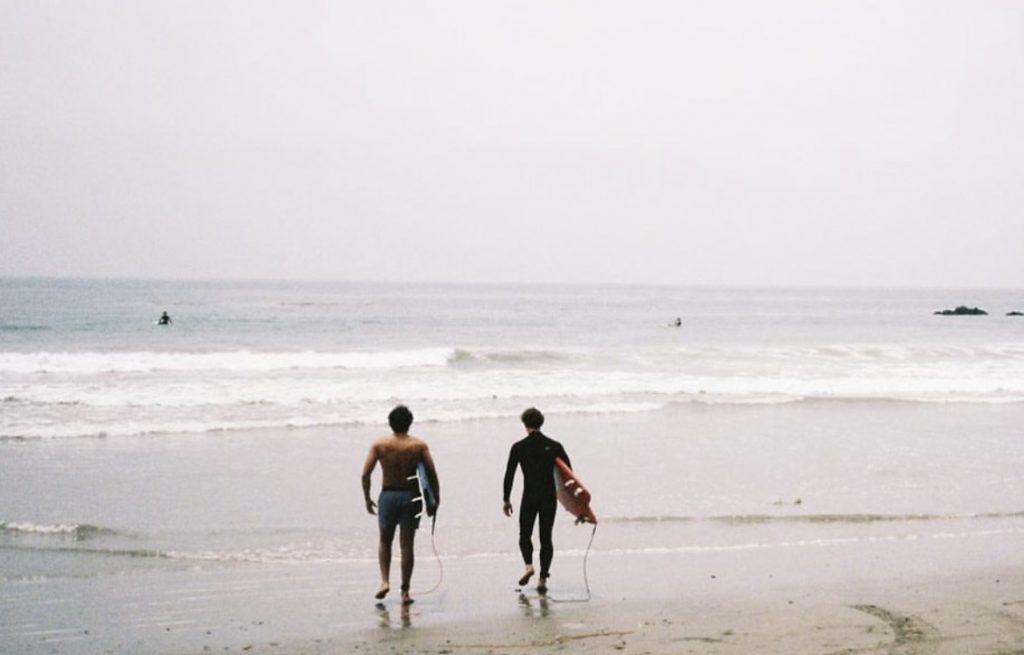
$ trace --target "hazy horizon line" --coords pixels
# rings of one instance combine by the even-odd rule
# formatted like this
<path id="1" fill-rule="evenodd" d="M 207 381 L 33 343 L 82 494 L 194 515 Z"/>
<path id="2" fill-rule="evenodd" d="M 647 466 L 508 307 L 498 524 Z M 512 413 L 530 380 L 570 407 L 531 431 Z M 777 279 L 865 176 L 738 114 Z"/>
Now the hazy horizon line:
<path id="1" fill-rule="evenodd" d="M 264 283 L 290 283 L 403 286 L 500 287 L 554 287 L 659 288 L 734 289 L 768 290 L 773 289 L 822 290 L 892 290 L 993 291 L 1024 291 L 1024 287 L 1002 286 L 985 287 L 981 286 L 898 285 L 838 285 L 729 283 L 619 282 L 595 281 L 591 282 L 490 280 L 486 281 L 367 279 L 353 279 L 322 277 L 189 277 L 137 276 L 77 275 L 0 274 L 0 280 L 99 281 L 122 282 L 176 282 L 259 284 Z"/>

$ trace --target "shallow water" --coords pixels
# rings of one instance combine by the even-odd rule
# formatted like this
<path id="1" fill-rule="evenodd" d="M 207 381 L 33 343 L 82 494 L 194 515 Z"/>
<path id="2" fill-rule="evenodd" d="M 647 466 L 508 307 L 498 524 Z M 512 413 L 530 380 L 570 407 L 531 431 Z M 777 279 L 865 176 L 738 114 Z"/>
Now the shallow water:
<path id="1" fill-rule="evenodd" d="M 1024 411 L 1019 405 L 925 404 L 823 401 L 811 404 L 752 406 L 682 406 L 644 414 L 552 415 L 547 432 L 562 441 L 595 497 L 595 508 L 602 521 L 598 550 L 640 552 L 650 548 L 714 548 L 790 540 L 900 534 L 977 522 L 1024 527 L 1023 445 L 1018 430 Z M 93 575 L 143 567 L 290 562 L 374 563 L 375 525 L 362 506 L 358 477 L 365 450 L 376 433 L 356 426 L 346 428 L 0 443 L 0 496 L 6 521 L 0 527 L 0 546 L 21 563 L 3 571 L 6 579 L 52 575 Z M 430 441 L 443 483 L 437 545 L 447 557 L 501 558 L 514 551 L 515 522 L 500 516 L 501 478 L 509 445 L 521 435 L 514 421 L 493 419 L 424 424 L 417 432 Z M 563 519 L 555 532 L 563 549 L 581 552 L 589 532 Z"/>

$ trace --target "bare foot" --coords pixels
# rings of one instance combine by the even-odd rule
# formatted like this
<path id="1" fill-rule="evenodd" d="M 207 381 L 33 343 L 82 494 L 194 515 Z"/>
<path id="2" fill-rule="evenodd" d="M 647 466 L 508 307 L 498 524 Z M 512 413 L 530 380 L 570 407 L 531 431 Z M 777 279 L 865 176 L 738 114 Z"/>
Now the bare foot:
<path id="1" fill-rule="evenodd" d="M 519 579 L 518 583 L 520 587 L 526 586 L 535 573 L 535 568 L 531 565 L 527 565 L 524 575 Z"/>
<path id="2" fill-rule="evenodd" d="M 415 602 L 410 596 L 408 587 L 403 586 L 401 594 L 401 602 L 402 606 L 409 606 Z"/>
<path id="3" fill-rule="evenodd" d="M 388 582 L 383 582 L 381 587 L 379 591 L 375 595 L 375 599 L 380 600 L 386 597 L 390 590 L 390 586 Z"/>
<path id="4" fill-rule="evenodd" d="M 547 576 L 543 576 L 539 579 L 539 583 L 537 587 L 537 592 L 542 596 L 546 595 L 547 591 L 548 591 L 546 583 L 547 581 Z"/>

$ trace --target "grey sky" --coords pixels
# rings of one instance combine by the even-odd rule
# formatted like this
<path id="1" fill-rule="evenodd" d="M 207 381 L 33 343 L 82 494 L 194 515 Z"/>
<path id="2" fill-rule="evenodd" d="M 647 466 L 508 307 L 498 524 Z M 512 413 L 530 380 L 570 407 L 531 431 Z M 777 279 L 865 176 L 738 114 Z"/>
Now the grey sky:
<path id="1" fill-rule="evenodd" d="M 528 2 L 53 2 L 0 0 L 0 274 L 419 280 L 985 286 L 1024 286 L 1024 2 L 609 2 L 601 0 Z"/>

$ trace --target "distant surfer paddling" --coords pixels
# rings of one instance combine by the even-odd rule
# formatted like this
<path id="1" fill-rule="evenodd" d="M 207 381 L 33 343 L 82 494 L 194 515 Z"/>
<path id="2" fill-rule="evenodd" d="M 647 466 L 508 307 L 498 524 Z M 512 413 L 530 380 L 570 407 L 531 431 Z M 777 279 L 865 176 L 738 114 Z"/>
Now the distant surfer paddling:
<path id="1" fill-rule="evenodd" d="M 157 322 L 158 325 L 171 325 L 173 322 L 167 312 L 168 311 L 164 311 L 160 317 Z"/>
<path id="2" fill-rule="evenodd" d="M 388 420 L 393 433 L 376 440 L 371 446 L 362 470 L 362 485 L 367 512 L 378 515 L 379 537 L 379 563 L 381 575 L 381 587 L 374 597 L 380 601 L 390 592 L 390 571 L 393 541 L 396 528 L 400 528 L 401 569 L 402 573 L 401 596 L 403 605 L 412 604 L 409 588 L 414 565 L 414 537 L 419 524 L 418 516 L 423 509 L 419 500 L 420 493 L 417 478 L 417 468 L 421 461 L 424 465 L 429 482 L 433 489 L 435 507 L 440 504 L 439 482 L 434 463 L 427 445 L 424 441 L 408 433 L 414 417 L 407 407 L 399 405 L 390 412 Z M 382 471 L 382 489 L 376 504 L 370 497 L 371 473 L 379 461 Z"/>
<path id="3" fill-rule="evenodd" d="M 523 492 L 520 505 L 519 526 L 519 546 L 526 567 L 523 575 L 519 580 L 519 586 L 525 586 L 534 575 L 532 534 L 535 522 L 539 521 L 540 553 L 540 576 L 537 589 L 540 594 L 546 594 L 551 562 L 553 557 L 552 530 L 557 506 L 554 472 L 555 458 L 560 458 L 571 468 L 570 460 L 561 444 L 545 436 L 540 430 L 544 422 L 544 415 L 537 408 L 530 408 L 523 412 L 521 418 L 528 435 L 511 446 L 504 478 L 503 513 L 508 517 L 512 516 L 513 510 L 510 500 L 516 469 L 521 467 L 523 474 Z"/>

